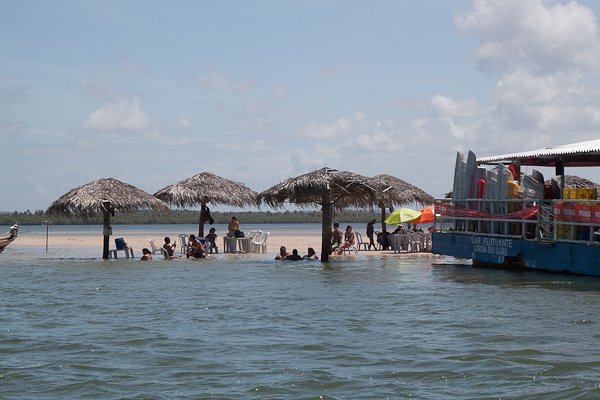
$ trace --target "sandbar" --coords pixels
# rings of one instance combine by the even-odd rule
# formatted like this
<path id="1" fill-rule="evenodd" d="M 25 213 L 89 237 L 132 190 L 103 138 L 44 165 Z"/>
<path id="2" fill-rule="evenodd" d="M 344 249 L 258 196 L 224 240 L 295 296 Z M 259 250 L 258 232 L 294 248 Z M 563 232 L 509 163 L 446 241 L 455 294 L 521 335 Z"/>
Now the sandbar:
<path id="1" fill-rule="evenodd" d="M 267 253 L 275 255 L 279 252 L 280 246 L 285 246 L 289 253 L 296 248 L 301 255 L 306 254 L 309 247 L 313 247 L 317 254 L 321 253 L 321 237 L 297 236 L 283 236 L 271 235 L 267 241 Z M 58 234 L 51 234 L 48 239 L 48 245 L 50 249 L 53 246 L 73 246 L 83 248 L 91 248 L 96 247 L 101 250 L 103 243 L 103 236 L 93 237 L 64 235 Z M 151 248 L 148 239 L 153 240 L 156 246 L 161 246 L 164 242 L 164 237 L 133 236 L 125 239 L 129 247 L 133 247 L 135 252 L 141 256 L 141 252 L 142 248 Z M 46 246 L 46 236 L 24 236 L 20 235 L 10 246 Z M 359 254 L 375 254 L 399 256 L 431 256 L 432 254 L 427 252 L 413 253 L 396 253 L 392 250 L 385 251 L 379 250 L 372 250 L 370 251 L 360 251 Z M 222 252 L 223 238 L 219 236 L 217 243 L 220 252 Z M 111 236 L 110 249 L 114 249 L 115 247 L 113 238 Z M 171 237 L 172 242 L 178 242 L 177 238 Z M 179 253 L 179 247 L 175 250 Z"/>

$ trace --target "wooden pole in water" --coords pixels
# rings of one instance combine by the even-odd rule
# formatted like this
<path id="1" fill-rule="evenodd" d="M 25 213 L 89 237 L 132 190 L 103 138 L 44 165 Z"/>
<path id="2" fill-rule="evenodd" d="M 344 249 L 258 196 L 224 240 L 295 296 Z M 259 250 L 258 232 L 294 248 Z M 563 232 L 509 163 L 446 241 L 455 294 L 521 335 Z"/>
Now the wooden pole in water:
<path id="1" fill-rule="evenodd" d="M 386 216 L 385 205 L 382 203 L 380 203 L 382 219 L 382 233 L 387 231 L 386 225 L 385 222 Z"/>
<path id="2" fill-rule="evenodd" d="M 49 230 L 49 226 L 51 226 L 53 224 L 52 221 L 43 221 L 43 223 L 41 223 L 47 227 L 46 244 L 46 253 L 48 250 L 48 242 Z"/>
<path id="3" fill-rule="evenodd" d="M 322 197 L 322 242 L 321 257 L 321 261 L 327 262 L 330 254 L 331 254 L 331 213 L 332 209 L 331 198 L 331 194 L 329 188 L 323 190 Z"/>
<path id="4" fill-rule="evenodd" d="M 199 220 L 199 229 L 198 234 L 199 238 L 203 238 L 204 236 L 204 225 L 207 220 L 208 220 L 206 210 L 206 202 L 203 200 L 201 203 L 201 208 Z"/>
<path id="5" fill-rule="evenodd" d="M 108 211 L 104 210 L 103 209 L 104 229 L 103 250 L 103 259 L 108 259 L 109 257 L 109 245 L 110 235 L 108 234 L 107 227 L 110 227 L 110 214 Z"/>
<path id="6" fill-rule="evenodd" d="M 104 227 L 103 234 L 104 232 L 103 253 L 103 259 L 109 259 L 109 244 L 110 236 L 112 233 L 112 229 L 110 225 L 110 217 L 113 212 L 114 214 L 114 208 L 109 201 L 104 201 L 102 210 L 104 223 L 103 225 Z"/>

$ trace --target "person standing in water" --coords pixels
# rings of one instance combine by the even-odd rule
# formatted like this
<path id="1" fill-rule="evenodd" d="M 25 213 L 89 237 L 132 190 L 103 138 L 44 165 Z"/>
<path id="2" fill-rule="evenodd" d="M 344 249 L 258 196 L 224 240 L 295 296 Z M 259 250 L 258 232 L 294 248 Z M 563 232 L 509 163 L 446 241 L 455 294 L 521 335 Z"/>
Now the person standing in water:
<path id="1" fill-rule="evenodd" d="M 371 246 L 373 246 L 374 250 L 378 250 L 374 240 L 374 224 L 376 223 L 376 219 L 372 219 L 367 225 L 367 237 L 369 238 L 369 242 L 368 249 L 371 250 Z"/>

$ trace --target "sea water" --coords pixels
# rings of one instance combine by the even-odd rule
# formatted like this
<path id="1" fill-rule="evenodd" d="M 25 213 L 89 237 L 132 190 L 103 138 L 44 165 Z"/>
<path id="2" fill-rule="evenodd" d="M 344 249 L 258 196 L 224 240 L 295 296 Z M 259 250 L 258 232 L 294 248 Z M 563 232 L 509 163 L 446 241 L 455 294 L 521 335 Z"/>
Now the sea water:
<path id="1" fill-rule="evenodd" d="M 474 268 L 463 261 L 437 256 L 402 257 L 361 254 L 325 263 L 316 261 L 278 262 L 265 255 L 217 255 L 205 260 L 101 260 L 83 251 L 39 248 L 12 243 L 0 257 L 0 399 L 226 399 L 249 398 L 284 399 L 429 399 L 452 398 L 554 399 L 597 398 L 600 394 L 600 278 Z"/>

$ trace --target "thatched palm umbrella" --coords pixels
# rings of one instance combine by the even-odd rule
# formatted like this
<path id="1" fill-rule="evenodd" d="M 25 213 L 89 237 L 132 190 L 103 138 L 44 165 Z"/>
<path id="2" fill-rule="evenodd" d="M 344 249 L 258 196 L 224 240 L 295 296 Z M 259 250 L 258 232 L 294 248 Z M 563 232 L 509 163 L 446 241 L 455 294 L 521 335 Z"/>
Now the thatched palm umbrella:
<path id="1" fill-rule="evenodd" d="M 199 236 L 204 238 L 204 222 L 209 220 L 209 216 L 206 204 L 210 203 L 214 205 L 225 205 L 242 208 L 255 205 L 256 192 L 239 183 L 229 180 L 207 172 L 203 172 L 184 180 L 166 187 L 156 192 L 154 196 L 172 205 L 183 208 L 189 206 L 201 206 L 201 212 L 199 222 Z"/>
<path id="2" fill-rule="evenodd" d="M 333 209 L 349 206 L 362 207 L 368 206 L 374 202 L 377 190 L 373 186 L 370 178 L 349 172 L 327 168 L 323 168 L 294 178 L 290 178 L 260 193 L 257 197 L 257 204 L 265 203 L 273 208 L 280 208 L 286 201 L 304 208 L 320 205 L 322 210 L 322 250 L 321 261 L 327 261 L 331 250 L 331 226 Z"/>
<path id="3" fill-rule="evenodd" d="M 103 258 L 108 259 L 109 238 L 112 233 L 110 226 L 110 217 L 116 211 L 126 213 L 137 210 L 169 210 L 168 206 L 164 202 L 145 192 L 133 186 L 111 178 L 104 178 L 82 185 L 68 192 L 52 203 L 45 213 L 59 215 L 76 216 L 81 218 L 85 221 L 101 213 L 104 218 L 104 235 Z"/>
<path id="4" fill-rule="evenodd" d="M 386 226 L 385 222 L 386 216 L 385 207 L 400 207 L 415 203 L 421 206 L 425 206 L 434 204 L 434 198 L 419 188 L 400 179 L 386 174 L 381 174 L 372 178 L 380 189 L 378 204 L 382 212 L 382 232 L 386 232 Z"/>
<path id="5" fill-rule="evenodd" d="M 587 179 L 576 176 L 570 175 L 564 175 L 564 188 L 595 188 L 600 191 L 600 185 L 597 184 Z M 561 183 L 561 176 L 556 176 L 558 177 L 553 178 L 557 183 Z M 545 181 L 545 184 L 552 185 L 552 179 Z"/>

